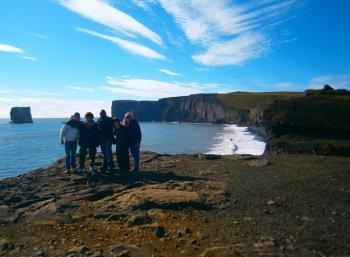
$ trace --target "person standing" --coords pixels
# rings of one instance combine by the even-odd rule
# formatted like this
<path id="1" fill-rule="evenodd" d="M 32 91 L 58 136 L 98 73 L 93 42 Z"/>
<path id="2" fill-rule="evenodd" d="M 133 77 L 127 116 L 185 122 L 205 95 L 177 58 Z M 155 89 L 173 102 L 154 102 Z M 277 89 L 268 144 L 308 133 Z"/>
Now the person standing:
<path id="1" fill-rule="evenodd" d="M 94 170 L 93 169 L 95 165 L 95 159 L 97 150 L 96 149 L 99 145 L 99 132 L 97 123 L 94 121 L 94 117 L 92 113 L 88 112 L 85 116 L 85 121 L 82 125 L 80 130 L 80 134 L 79 143 L 80 149 L 79 153 L 80 159 L 80 169 L 79 167 L 80 172 L 83 172 L 85 168 L 85 161 L 87 153 L 89 153 L 90 161 L 90 170 Z"/>
<path id="2" fill-rule="evenodd" d="M 138 172 L 139 171 L 140 153 L 140 144 L 142 139 L 142 135 L 141 130 L 139 124 L 136 119 L 133 118 L 131 113 L 129 112 L 125 114 L 124 122 L 128 132 L 129 136 L 130 143 L 129 148 L 134 160 L 134 172 Z"/>
<path id="3" fill-rule="evenodd" d="M 108 168 L 111 172 L 114 170 L 114 166 L 112 152 L 112 146 L 114 137 L 114 133 L 113 128 L 114 127 L 112 118 L 108 117 L 105 110 L 101 110 L 100 114 L 100 118 L 98 120 L 98 127 L 99 131 L 100 143 L 101 150 L 103 154 L 103 167 L 100 169 L 105 172 Z"/>
<path id="4" fill-rule="evenodd" d="M 65 146 L 65 166 L 66 168 L 65 173 L 70 173 L 71 169 L 75 169 L 76 165 L 75 166 L 76 160 L 77 142 L 79 138 L 80 132 L 79 132 L 81 125 L 80 119 L 80 115 L 78 112 L 73 115 L 69 121 L 64 124 L 61 130 L 60 137 L 61 144 Z"/>
<path id="5" fill-rule="evenodd" d="M 121 173 L 125 173 L 129 172 L 130 168 L 129 149 L 129 137 L 127 129 L 125 126 L 123 126 L 118 118 L 114 118 L 113 120 L 114 124 L 114 133 L 116 137 L 116 150 L 117 160 Z"/>

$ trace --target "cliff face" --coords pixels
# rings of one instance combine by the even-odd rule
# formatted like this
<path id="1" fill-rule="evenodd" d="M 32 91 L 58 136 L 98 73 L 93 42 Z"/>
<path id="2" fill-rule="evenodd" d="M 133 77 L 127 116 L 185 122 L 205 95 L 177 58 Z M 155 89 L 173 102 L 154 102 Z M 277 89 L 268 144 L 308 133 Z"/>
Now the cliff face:
<path id="1" fill-rule="evenodd" d="M 265 113 L 265 122 L 268 139 L 268 148 L 271 153 L 279 153 L 283 152 L 292 153 L 302 153 L 326 155 L 339 155 L 350 156 L 350 92 L 346 90 L 334 90 L 326 87 L 322 90 L 307 91 L 304 97 L 280 101 L 276 101 Z"/>
<path id="2" fill-rule="evenodd" d="M 30 107 L 13 107 L 12 109 L 11 107 L 10 116 L 11 122 L 17 124 L 29 123 L 33 123 Z"/>
<path id="3" fill-rule="evenodd" d="M 263 122 L 263 112 L 260 108 L 244 109 L 238 109 L 229 107 L 219 100 L 216 94 L 200 94 L 196 95 L 193 95 L 181 97 L 176 97 L 160 99 L 159 101 L 113 101 L 112 108 L 112 116 L 123 117 L 126 111 L 133 112 L 139 121 L 166 121 L 170 122 L 179 121 L 183 122 L 208 123 L 224 124 L 226 123 L 233 124 L 262 126 Z"/>

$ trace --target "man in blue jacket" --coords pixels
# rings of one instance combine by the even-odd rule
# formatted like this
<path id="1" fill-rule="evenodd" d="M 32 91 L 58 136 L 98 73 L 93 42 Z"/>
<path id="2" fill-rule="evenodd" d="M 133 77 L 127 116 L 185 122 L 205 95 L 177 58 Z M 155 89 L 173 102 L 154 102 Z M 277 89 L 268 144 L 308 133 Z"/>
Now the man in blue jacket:
<path id="1" fill-rule="evenodd" d="M 134 160 L 134 172 L 138 172 L 139 171 L 140 153 L 140 144 L 142 139 L 142 135 L 140 127 L 138 122 L 133 118 L 131 113 L 129 112 L 125 114 L 124 122 L 126 127 L 128 131 L 129 136 L 130 144 L 129 148 Z"/>
<path id="2" fill-rule="evenodd" d="M 107 116 L 106 112 L 105 110 L 101 110 L 100 115 L 100 117 L 98 121 L 98 127 L 99 131 L 100 143 L 101 150 L 103 154 L 103 166 L 101 170 L 106 171 L 109 167 L 109 169 L 112 173 L 114 170 L 114 166 L 112 152 L 112 146 L 114 138 L 114 133 L 113 129 L 114 129 L 113 119 Z"/>

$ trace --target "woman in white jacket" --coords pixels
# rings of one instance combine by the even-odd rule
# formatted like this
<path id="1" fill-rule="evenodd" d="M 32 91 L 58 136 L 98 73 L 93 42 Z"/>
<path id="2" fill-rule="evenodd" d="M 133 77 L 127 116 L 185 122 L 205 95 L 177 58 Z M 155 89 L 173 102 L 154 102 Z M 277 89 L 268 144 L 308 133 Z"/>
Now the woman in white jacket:
<path id="1" fill-rule="evenodd" d="M 60 136 L 61 144 L 64 144 L 65 148 L 65 163 L 66 169 L 65 173 L 70 173 L 71 168 L 74 169 L 76 168 L 76 160 L 77 142 L 79 138 L 81 121 L 80 123 L 80 115 L 79 113 L 75 113 L 71 120 L 65 123 L 61 130 Z"/>

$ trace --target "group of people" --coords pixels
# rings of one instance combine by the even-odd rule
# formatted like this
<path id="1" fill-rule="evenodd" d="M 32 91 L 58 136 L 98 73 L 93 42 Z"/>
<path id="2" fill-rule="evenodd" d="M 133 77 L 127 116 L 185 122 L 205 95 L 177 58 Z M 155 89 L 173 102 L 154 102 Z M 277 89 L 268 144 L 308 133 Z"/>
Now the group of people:
<path id="1" fill-rule="evenodd" d="M 129 112 L 125 114 L 124 120 L 108 117 L 105 110 L 101 110 L 99 119 L 94 122 L 94 115 L 90 112 L 86 113 L 84 121 L 81 121 L 80 113 L 75 113 L 68 122 L 63 125 L 60 135 L 61 144 L 65 145 L 65 160 L 66 174 L 74 171 L 81 172 L 86 172 L 85 163 L 87 154 L 89 154 L 90 162 L 90 170 L 94 170 L 97 148 L 100 147 L 103 155 L 103 165 L 100 170 L 113 172 L 115 167 L 113 159 L 112 146 L 116 144 L 116 152 L 118 165 L 121 172 L 128 172 L 130 168 L 129 150 L 134 160 L 134 167 L 133 171 L 138 172 L 140 159 L 140 145 L 142 137 L 141 130 L 138 122 L 132 116 Z M 79 153 L 79 168 L 76 170 L 76 154 L 78 145 L 80 146 Z"/>

